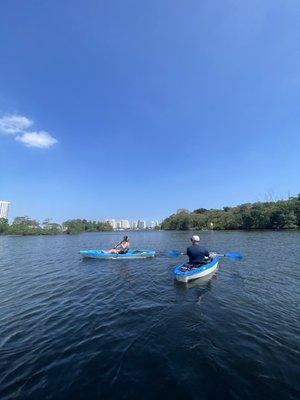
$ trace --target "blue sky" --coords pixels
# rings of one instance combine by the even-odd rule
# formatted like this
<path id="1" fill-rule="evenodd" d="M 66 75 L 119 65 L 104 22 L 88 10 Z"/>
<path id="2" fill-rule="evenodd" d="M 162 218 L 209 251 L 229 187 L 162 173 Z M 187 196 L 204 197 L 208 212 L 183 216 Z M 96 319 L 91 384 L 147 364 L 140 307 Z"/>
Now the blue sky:
<path id="1" fill-rule="evenodd" d="M 180 208 L 212 208 L 265 199 L 271 194 L 275 199 L 299 193 L 300 73 L 300 9 L 298 1 L 285 0 L 203 1 L 128 0 L 106 1 L 95 0 L 33 1 L 2 0 L 0 6 L 0 198 L 12 201 L 10 217 L 26 215 L 39 219 L 50 217 L 58 221 L 75 217 L 98 219 L 117 217 L 155 219 L 164 217 Z"/>

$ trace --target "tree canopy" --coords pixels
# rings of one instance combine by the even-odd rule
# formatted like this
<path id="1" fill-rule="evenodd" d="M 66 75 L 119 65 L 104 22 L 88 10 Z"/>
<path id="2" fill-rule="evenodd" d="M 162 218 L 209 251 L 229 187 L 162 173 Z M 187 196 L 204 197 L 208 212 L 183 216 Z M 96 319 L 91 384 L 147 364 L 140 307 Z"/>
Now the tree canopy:
<path id="1" fill-rule="evenodd" d="M 11 225 L 9 225 L 7 219 L 0 219 L 0 234 L 19 235 L 41 235 L 70 234 L 86 232 L 103 231 L 109 231 L 113 229 L 110 224 L 106 222 L 96 221 L 91 221 L 78 219 L 68 220 L 60 224 L 54 222 L 50 219 L 46 219 L 41 223 L 36 220 L 32 219 L 27 216 L 23 216 L 15 218 Z"/>
<path id="2" fill-rule="evenodd" d="M 68 220 L 62 223 L 63 232 L 70 233 L 90 232 L 103 231 L 110 231 L 112 230 L 112 226 L 107 222 L 93 221 L 88 221 L 84 219 L 83 220 L 79 219 L 75 219 L 71 220 Z"/>
<path id="3" fill-rule="evenodd" d="M 171 230 L 206 229 L 226 230 L 237 229 L 296 229 L 300 227 L 300 194 L 296 197 L 291 197 L 286 200 L 282 200 L 274 202 L 261 202 L 241 204 L 235 207 L 223 207 L 223 209 L 212 209 L 208 210 L 204 208 L 199 208 L 190 213 L 188 210 L 181 209 L 164 220 L 161 225 L 162 229 Z"/>

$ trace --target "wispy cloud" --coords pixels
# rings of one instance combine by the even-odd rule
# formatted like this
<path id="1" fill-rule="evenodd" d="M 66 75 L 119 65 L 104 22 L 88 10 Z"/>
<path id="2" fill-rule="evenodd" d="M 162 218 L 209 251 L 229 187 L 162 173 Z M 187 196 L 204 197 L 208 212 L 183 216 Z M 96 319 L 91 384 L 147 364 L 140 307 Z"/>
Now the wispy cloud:
<path id="1" fill-rule="evenodd" d="M 7 115 L 0 118 L 0 132 L 4 134 L 12 134 L 12 135 L 23 132 L 31 126 L 33 125 L 33 121 L 29 119 L 26 117 L 18 115 Z"/>
<path id="2" fill-rule="evenodd" d="M 29 128 L 33 126 L 34 122 L 25 116 L 19 115 L 13 114 L 15 115 L 6 115 L 0 118 L 0 134 L 14 135 L 16 140 L 22 143 L 27 147 L 48 148 L 59 142 L 49 133 L 45 131 L 30 131 Z"/>
<path id="3" fill-rule="evenodd" d="M 28 148 L 29 147 L 48 148 L 57 143 L 58 141 L 47 132 L 43 131 L 39 131 L 41 132 L 28 132 L 16 137 L 16 140 L 21 142 L 25 144 Z"/>

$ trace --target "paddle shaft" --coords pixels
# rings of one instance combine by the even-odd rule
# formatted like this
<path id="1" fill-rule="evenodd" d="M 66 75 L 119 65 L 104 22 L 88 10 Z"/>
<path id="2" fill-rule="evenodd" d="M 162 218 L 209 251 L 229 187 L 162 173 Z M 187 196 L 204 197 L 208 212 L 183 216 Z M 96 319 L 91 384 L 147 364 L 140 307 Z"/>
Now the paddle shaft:
<path id="1" fill-rule="evenodd" d="M 124 238 L 122 241 L 117 244 L 114 248 L 115 249 L 124 242 Z"/>
<path id="2" fill-rule="evenodd" d="M 243 258 L 241 254 L 237 252 L 229 252 L 225 254 L 215 254 L 218 256 L 230 258 L 237 260 L 242 260 L 242 258 Z"/>
<path id="3" fill-rule="evenodd" d="M 213 254 L 217 255 L 215 256 L 231 258 L 233 259 L 240 260 L 242 259 L 242 255 L 240 253 L 236 252 L 229 252 L 225 254 L 221 254 L 211 253 Z M 168 255 L 176 257 L 178 257 L 182 255 L 186 255 L 186 253 L 181 252 L 177 250 L 170 250 L 172 251 L 168 252 Z"/>

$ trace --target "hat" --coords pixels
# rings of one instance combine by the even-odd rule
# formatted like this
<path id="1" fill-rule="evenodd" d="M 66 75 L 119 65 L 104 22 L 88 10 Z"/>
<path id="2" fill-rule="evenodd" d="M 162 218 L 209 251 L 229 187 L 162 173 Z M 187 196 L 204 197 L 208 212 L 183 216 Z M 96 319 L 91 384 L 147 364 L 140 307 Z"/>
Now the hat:
<path id="1" fill-rule="evenodd" d="M 191 239 L 193 241 L 199 242 L 200 240 L 199 236 L 197 235 L 193 235 Z"/>

